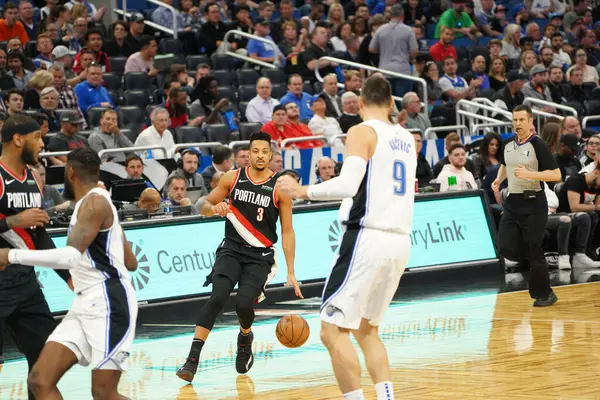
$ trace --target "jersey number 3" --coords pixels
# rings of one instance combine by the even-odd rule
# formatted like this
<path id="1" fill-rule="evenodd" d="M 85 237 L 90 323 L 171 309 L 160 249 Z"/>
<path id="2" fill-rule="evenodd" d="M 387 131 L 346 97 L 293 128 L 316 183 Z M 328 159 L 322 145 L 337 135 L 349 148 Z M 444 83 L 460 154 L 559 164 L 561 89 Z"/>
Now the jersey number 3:
<path id="1" fill-rule="evenodd" d="M 406 170 L 404 162 L 399 160 L 395 160 L 393 166 L 393 179 L 396 183 L 394 186 L 394 194 L 400 196 L 405 195 L 406 191 Z"/>
<path id="2" fill-rule="evenodd" d="M 264 212 L 264 208 L 260 207 L 257 210 L 257 221 L 262 221 L 263 219 Z"/>

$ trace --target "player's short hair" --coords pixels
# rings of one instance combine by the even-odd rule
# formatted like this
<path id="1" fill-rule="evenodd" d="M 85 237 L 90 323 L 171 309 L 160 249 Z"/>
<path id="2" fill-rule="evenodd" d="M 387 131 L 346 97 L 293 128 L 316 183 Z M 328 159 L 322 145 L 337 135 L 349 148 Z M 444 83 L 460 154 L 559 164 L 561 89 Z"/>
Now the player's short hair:
<path id="1" fill-rule="evenodd" d="M 218 165 L 229 159 L 233 153 L 231 149 L 227 146 L 219 146 L 213 149 L 212 159 L 213 163 Z"/>
<path id="2" fill-rule="evenodd" d="M 377 76 L 372 76 L 364 82 L 361 92 L 361 97 L 364 105 L 389 106 L 392 93 L 390 83 L 384 78 Z"/>
<path id="3" fill-rule="evenodd" d="M 265 132 L 259 131 L 260 132 L 255 132 L 251 134 L 249 139 L 250 141 L 250 147 L 252 144 L 252 142 L 257 141 L 265 141 L 270 144 L 271 142 L 271 136 Z"/>
<path id="4" fill-rule="evenodd" d="M 529 106 L 521 104 L 521 105 L 516 106 L 513 110 L 513 114 L 517 112 L 526 111 L 528 115 L 529 118 L 533 118 L 533 115 L 532 110 Z"/>
<path id="5" fill-rule="evenodd" d="M 79 179 L 85 182 L 98 182 L 101 162 L 101 159 L 95 151 L 88 147 L 76 149 L 70 152 L 67 157 L 67 165 L 71 165 Z"/>
<path id="6" fill-rule="evenodd" d="M 450 149 L 449 150 L 449 154 L 452 154 L 453 151 L 460 148 L 461 149 L 465 151 L 467 151 L 466 150 L 465 146 L 461 143 L 457 143 L 453 145 L 452 145 Z"/>

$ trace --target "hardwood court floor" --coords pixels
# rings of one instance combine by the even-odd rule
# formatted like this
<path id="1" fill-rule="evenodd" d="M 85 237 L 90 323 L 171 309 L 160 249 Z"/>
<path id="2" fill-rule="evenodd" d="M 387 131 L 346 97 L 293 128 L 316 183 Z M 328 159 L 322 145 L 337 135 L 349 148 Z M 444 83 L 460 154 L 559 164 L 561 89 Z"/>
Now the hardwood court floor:
<path id="1" fill-rule="evenodd" d="M 554 307 L 534 309 L 526 292 L 501 293 L 479 292 L 461 296 L 396 303 L 388 312 L 381 328 L 381 334 L 390 353 L 396 399 L 600 399 L 600 307 L 600 283 L 589 283 L 555 288 L 560 300 Z M 332 373 L 327 353 L 319 340 L 319 321 L 316 314 L 304 315 L 312 329 L 309 341 L 300 349 L 286 349 L 276 341 L 274 331 L 276 319 L 260 323 L 255 329 L 255 364 L 248 376 L 239 376 L 234 370 L 236 327 L 220 329 L 212 334 L 203 354 L 201 369 L 193 385 L 185 385 L 174 374 L 188 352 L 190 334 L 138 342 L 134 346 L 130 371 L 123 376 L 119 391 L 133 399 L 278 399 L 341 399 Z M 0 373 L 0 399 L 26 399 L 24 383 L 26 365 L 22 362 L 7 363 Z M 60 386 L 65 399 L 90 399 L 90 370 L 76 367 L 66 375 Z M 373 388 L 365 372 L 363 382 L 367 398 L 375 399 Z"/>

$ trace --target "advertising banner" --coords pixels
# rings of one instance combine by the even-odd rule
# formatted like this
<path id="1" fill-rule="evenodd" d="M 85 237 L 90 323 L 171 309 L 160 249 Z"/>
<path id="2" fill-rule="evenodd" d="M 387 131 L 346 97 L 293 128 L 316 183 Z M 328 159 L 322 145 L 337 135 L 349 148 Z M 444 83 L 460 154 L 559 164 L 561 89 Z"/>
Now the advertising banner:
<path id="1" fill-rule="evenodd" d="M 133 228 L 126 228 L 126 235 L 138 260 L 138 270 L 132 273 L 132 282 L 140 302 L 206 294 L 210 293 L 210 287 L 203 287 L 206 277 L 210 272 L 215 259 L 215 252 L 224 235 L 224 219 L 189 223 Z M 472 261 L 494 259 L 496 255 L 492 237 L 488 226 L 482 198 L 478 195 L 417 201 L 415 211 L 411 240 L 413 244 L 408 269 Z M 299 281 L 326 279 L 329 273 L 333 257 L 344 230 L 337 219 L 337 208 L 316 211 L 294 213 L 293 219 L 296 238 L 295 274 Z M 36 268 L 36 273 L 52 312 L 66 311 L 70 306 L 73 294 L 53 271 L 45 268 Z M 285 283 L 287 271 L 283 253 L 279 242 L 276 246 L 279 271 L 272 284 Z M 53 237 L 56 247 L 65 247 L 66 235 Z"/>

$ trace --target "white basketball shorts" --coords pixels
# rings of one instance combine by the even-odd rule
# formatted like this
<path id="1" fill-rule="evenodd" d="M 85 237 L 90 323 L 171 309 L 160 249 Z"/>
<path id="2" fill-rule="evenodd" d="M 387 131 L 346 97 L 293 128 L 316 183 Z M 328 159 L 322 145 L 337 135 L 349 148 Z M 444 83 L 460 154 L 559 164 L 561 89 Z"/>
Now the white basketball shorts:
<path id="1" fill-rule="evenodd" d="M 138 307 L 135 292 L 129 281 L 110 279 L 101 284 L 92 287 L 77 295 L 68 313 L 47 340 L 47 342 L 57 342 L 69 348 L 76 356 L 80 364 L 84 366 L 91 365 L 93 369 L 119 370 L 123 371 L 127 369 L 131 346 L 134 338 Z"/>
<path id="2" fill-rule="evenodd" d="M 333 262 L 333 268 L 325 284 L 321 309 L 321 319 L 342 328 L 354 330 L 358 329 L 363 318 L 369 321 L 371 325 L 378 326 L 386 311 L 398 287 L 400 279 L 404 271 L 410 255 L 411 243 L 410 236 L 364 228 L 346 230 L 341 240 L 339 249 Z"/>

